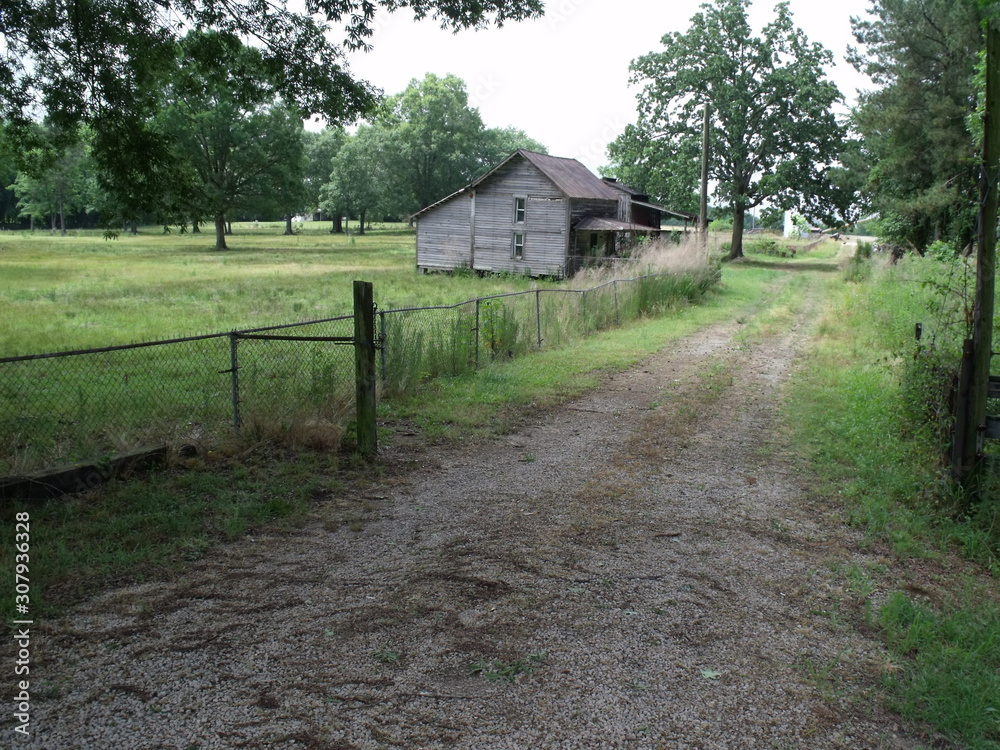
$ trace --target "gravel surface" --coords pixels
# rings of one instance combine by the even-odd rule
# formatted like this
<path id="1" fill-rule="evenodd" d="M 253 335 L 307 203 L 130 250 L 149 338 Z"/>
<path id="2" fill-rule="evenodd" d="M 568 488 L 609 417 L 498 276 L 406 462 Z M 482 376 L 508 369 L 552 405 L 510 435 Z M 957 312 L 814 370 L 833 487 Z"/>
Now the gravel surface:
<path id="1" fill-rule="evenodd" d="M 717 748 L 915 748 L 919 744 L 882 706 L 875 685 L 887 657 L 848 606 L 841 566 L 878 564 L 831 508 L 810 497 L 807 477 L 788 459 L 778 413 L 783 384 L 807 336 L 805 319 L 794 330 L 746 344 L 735 323 L 715 326 L 668 348 L 583 398 L 533 418 L 519 431 L 495 442 L 455 448 L 389 448 L 385 477 L 357 501 L 370 507 L 364 528 L 343 526 L 320 504 L 308 524 L 294 532 L 253 537 L 214 551 L 179 579 L 113 590 L 38 628 L 32 682 L 47 687 L 33 697 L 33 738 L 17 747 L 56 748 Z"/>

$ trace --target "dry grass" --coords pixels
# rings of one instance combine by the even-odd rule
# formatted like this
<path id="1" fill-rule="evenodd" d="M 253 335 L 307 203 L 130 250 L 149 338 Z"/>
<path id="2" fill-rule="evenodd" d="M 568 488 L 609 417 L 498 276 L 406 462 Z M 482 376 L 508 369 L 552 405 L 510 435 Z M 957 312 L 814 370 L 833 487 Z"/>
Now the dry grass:
<path id="1" fill-rule="evenodd" d="M 709 248 L 700 241 L 697 235 L 687 235 L 678 243 L 662 238 L 653 241 L 635 251 L 631 256 L 613 265 L 584 269 L 574 276 L 570 283 L 571 288 L 589 288 L 617 279 L 635 277 L 643 275 L 667 273 L 674 274 L 696 273 L 708 268 L 712 260 Z"/>

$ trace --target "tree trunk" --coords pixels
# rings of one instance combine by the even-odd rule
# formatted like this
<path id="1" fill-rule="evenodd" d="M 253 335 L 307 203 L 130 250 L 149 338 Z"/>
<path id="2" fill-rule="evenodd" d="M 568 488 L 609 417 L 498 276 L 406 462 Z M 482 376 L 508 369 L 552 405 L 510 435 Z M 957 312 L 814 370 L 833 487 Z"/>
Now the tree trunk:
<path id="1" fill-rule="evenodd" d="M 338 209 L 335 216 L 332 217 L 332 224 L 330 232 L 332 234 L 339 234 L 343 233 L 343 223 L 341 213 Z"/>
<path id="2" fill-rule="evenodd" d="M 365 221 L 367 209 L 361 209 L 359 219 L 359 228 L 358 235 L 365 235 Z"/>
<path id="3" fill-rule="evenodd" d="M 216 242 L 215 249 L 220 250 L 224 250 L 228 249 L 226 241 L 226 223 L 224 215 L 216 215 L 215 223 L 216 235 Z"/>
<path id="4" fill-rule="evenodd" d="M 737 204 L 734 208 L 733 230 L 730 253 L 726 258 L 730 260 L 743 257 L 743 236 L 745 221 L 745 208 Z"/>
<path id="5" fill-rule="evenodd" d="M 54 235 L 56 233 L 57 223 L 56 212 L 52 211 L 50 215 L 50 233 Z"/>
<path id="6" fill-rule="evenodd" d="M 61 236 L 66 236 L 65 205 L 62 195 L 60 195 L 59 205 L 59 209 L 60 231 Z"/>
<path id="7" fill-rule="evenodd" d="M 133 236 L 138 234 L 138 223 L 133 221 L 130 226 L 130 232 Z"/>
<path id="8" fill-rule="evenodd" d="M 294 235 L 294 231 L 292 225 L 293 215 L 290 213 L 285 216 L 285 227 L 284 236 Z"/>
<path id="9" fill-rule="evenodd" d="M 232 225 L 231 221 L 226 221 L 225 224 L 225 234 L 229 235 L 233 235 Z"/>
<path id="10" fill-rule="evenodd" d="M 192 223 L 192 234 L 197 234 L 201 233 L 200 224 L 200 220 L 193 220 Z"/>

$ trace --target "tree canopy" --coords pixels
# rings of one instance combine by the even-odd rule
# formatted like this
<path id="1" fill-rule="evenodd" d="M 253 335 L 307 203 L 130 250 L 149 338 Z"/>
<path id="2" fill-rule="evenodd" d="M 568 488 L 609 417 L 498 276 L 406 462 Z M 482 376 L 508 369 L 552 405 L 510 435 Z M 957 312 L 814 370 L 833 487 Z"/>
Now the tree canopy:
<path id="1" fill-rule="evenodd" d="M 948 239 L 963 247 L 971 242 L 975 227 L 978 168 L 975 156 L 977 147 L 976 125 L 968 115 L 976 109 L 978 59 L 984 44 L 981 3 L 971 0 L 873 0 L 867 18 L 851 19 L 860 48 L 852 50 L 851 61 L 859 71 L 866 73 L 878 88 L 861 96 L 855 115 L 856 127 L 863 136 L 865 154 L 871 166 L 867 188 L 879 217 L 880 234 L 893 242 L 922 249 L 936 239 Z"/>
<path id="2" fill-rule="evenodd" d="M 453 75 L 440 76 L 428 74 L 421 80 L 413 79 L 404 91 L 386 100 L 386 114 L 378 120 L 390 133 L 385 148 L 393 152 L 386 170 L 396 192 L 388 198 L 400 213 L 411 214 L 459 189 L 496 164 L 515 149 L 522 148 L 544 152 L 546 148 L 516 128 L 486 128 L 477 109 L 469 106 L 468 95 L 464 81 Z"/>
<path id="3" fill-rule="evenodd" d="M 6 52 L 0 59 L 0 120 L 7 123 L 9 134 L 27 149 L 34 143 L 33 123 L 45 116 L 68 142 L 74 138 L 80 124 L 89 124 L 94 132 L 93 152 L 106 188 L 119 193 L 121 211 L 135 215 L 163 181 L 163 165 L 169 161 L 170 147 L 161 133 L 148 125 L 158 108 L 160 90 L 174 63 L 176 42 L 190 29 L 213 30 L 252 42 L 284 101 L 302 118 L 320 114 L 333 123 L 349 122 L 371 111 L 379 96 L 375 88 L 351 75 L 345 60 L 345 50 L 366 47 L 372 35 L 376 11 L 409 9 L 418 18 L 431 17 L 454 29 L 517 21 L 542 14 L 542 0 L 310 0 L 301 13 L 282 0 L 79 0 L 70 4 L 33 0 L 0 0 L 0 20 Z M 233 83 L 253 84 L 236 71 Z"/>
<path id="4" fill-rule="evenodd" d="M 648 139 L 664 139 L 663 151 L 689 161 L 693 142 L 701 141 L 704 106 L 711 106 L 711 146 L 710 175 L 717 183 L 716 195 L 732 208 L 734 219 L 731 257 L 741 257 L 745 211 L 767 201 L 784 207 L 796 206 L 809 215 L 830 214 L 828 168 L 835 162 L 844 133 L 831 108 L 842 96 L 827 76 L 823 67 L 832 63 L 832 54 L 820 45 L 810 42 L 794 24 L 786 1 L 775 6 L 773 20 L 765 26 L 761 36 L 754 36 L 746 14 L 752 0 L 718 0 L 713 4 L 704 4 L 686 32 L 668 34 L 662 38 L 664 49 L 632 61 L 632 82 L 643 86 L 638 103 L 638 132 Z M 680 166 L 686 175 L 690 165 Z"/>
<path id="5" fill-rule="evenodd" d="M 173 192 L 176 203 L 164 207 L 175 219 L 196 221 L 206 216 L 216 223 L 216 247 L 224 250 L 226 221 L 237 210 L 262 210 L 273 207 L 288 215 L 304 203 L 305 160 L 301 120 L 295 112 L 275 101 L 276 85 L 267 77 L 268 69 L 262 54 L 228 34 L 192 31 L 184 38 L 177 70 L 166 88 L 165 99 L 154 126 L 172 143 Z"/>

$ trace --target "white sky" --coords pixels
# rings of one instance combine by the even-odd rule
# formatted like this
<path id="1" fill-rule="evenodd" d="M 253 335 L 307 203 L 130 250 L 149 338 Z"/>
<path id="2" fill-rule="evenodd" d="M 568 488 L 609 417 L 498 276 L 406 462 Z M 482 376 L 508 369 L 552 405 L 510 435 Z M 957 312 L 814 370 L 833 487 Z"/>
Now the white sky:
<path id="1" fill-rule="evenodd" d="M 634 120 L 637 89 L 628 86 L 630 61 L 642 55 L 663 49 L 660 40 L 669 31 L 684 31 L 703 0 L 548 0 L 544 18 L 484 30 L 453 33 L 441 29 L 434 21 L 415 22 L 409 12 L 378 13 L 371 52 L 351 54 L 350 63 L 353 74 L 372 83 L 389 95 L 403 91 L 411 79 L 422 79 L 428 71 L 441 76 L 451 73 L 465 80 L 472 106 L 477 107 L 487 127 L 517 127 L 544 144 L 552 155 L 576 158 L 594 171 L 607 163 L 606 146 Z M 837 64 L 829 73 L 849 103 L 870 84 L 844 60 L 848 45 L 854 43 L 849 17 L 865 15 L 870 0 L 789 0 L 794 20 L 812 42 L 819 42 L 832 51 Z M 750 21 L 758 31 L 773 15 L 774 0 L 754 0 Z"/>

